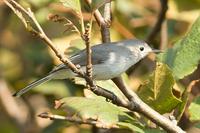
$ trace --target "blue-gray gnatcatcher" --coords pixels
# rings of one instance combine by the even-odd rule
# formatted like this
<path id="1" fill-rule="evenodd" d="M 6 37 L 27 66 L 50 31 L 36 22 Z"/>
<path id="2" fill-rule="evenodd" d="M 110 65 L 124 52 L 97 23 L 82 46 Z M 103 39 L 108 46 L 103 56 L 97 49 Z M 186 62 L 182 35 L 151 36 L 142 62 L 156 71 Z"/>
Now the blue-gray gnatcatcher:
<path id="1" fill-rule="evenodd" d="M 147 43 L 141 40 L 126 40 L 124 41 L 116 42 L 99 44 L 92 47 L 91 46 L 92 54 L 92 70 L 93 68 L 92 78 L 95 80 L 106 80 L 114 78 L 120 75 L 143 58 L 149 53 L 152 52 L 156 52 L 150 48 Z M 40 79 L 33 82 L 21 90 L 15 93 L 13 96 L 20 96 L 24 93 L 28 91 L 32 88 L 40 84 L 50 80 L 53 79 L 63 79 L 72 78 L 79 75 L 74 74 L 65 64 L 61 64 L 56 67 L 46 76 Z M 70 57 L 71 62 L 75 64 L 75 65 L 79 65 L 81 70 L 85 73 L 86 67 L 86 61 L 87 57 L 86 50 L 83 50 L 78 53 Z"/>

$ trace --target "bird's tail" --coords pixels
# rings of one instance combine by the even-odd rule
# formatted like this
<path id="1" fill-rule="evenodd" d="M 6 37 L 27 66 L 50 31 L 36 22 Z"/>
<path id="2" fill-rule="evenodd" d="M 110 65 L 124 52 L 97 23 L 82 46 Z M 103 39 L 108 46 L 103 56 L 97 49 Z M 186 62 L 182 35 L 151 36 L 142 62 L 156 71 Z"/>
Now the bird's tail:
<path id="1" fill-rule="evenodd" d="M 46 76 L 31 83 L 29 85 L 22 89 L 13 94 L 13 96 L 17 97 L 21 97 L 20 96 L 28 91 L 33 88 L 39 85 L 48 81 L 52 79 L 52 75 L 50 74 Z"/>

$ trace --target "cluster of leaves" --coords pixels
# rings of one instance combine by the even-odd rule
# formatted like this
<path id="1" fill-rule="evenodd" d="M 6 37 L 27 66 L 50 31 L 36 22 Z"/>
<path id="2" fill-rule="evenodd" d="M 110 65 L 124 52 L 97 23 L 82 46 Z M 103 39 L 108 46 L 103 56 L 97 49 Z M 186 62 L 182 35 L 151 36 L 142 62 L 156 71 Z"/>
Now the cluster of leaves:
<path id="1" fill-rule="evenodd" d="M 165 52 L 158 55 L 158 61 L 163 63 L 165 64 L 158 64 L 155 71 L 146 84 L 142 86 L 141 87 L 138 94 L 140 95 L 142 99 L 152 106 L 158 111 L 161 113 L 165 113 L 169 112 L 181 103 L 181 98 L 183 93 L 180 88 L 179 93 L 181 93 L 178 97 L 173 94 L 173 87 L 179 80 L 192 73 L 196 70 L 199 63 L 200 57 L 200 49 L 198 49 L 200 40 L 198 36 L 200 35 L 200 18 L 198 18 L 187 35 L 176 43 L 173 48 L 167 49 Z"/>
<path id="2" fill-rule="evenodd" d="M 157 111 L 162 114 L 171 112 L 176 109 L 180 113 L 175 116 L 179 119 L 185 108 L 187 101 L 182 97 L 187 98 L 184 94 L 185 90 L 178 89 L 178 90 L 174 90 L 174 86 L 182 79 L 196 70 L 200 59 L 200 49 L 198 49 L 200 32 L 200 18 L 198 18 L 194 24 L 191 29 L 184 38 L 178 41 L 173 48 L 169 49 L 162 53 L 158 55 L 158 62 L 156 66 L 155 70 L 139 88 L 138 92 L 137 92 L 141 99 Z M 132 116 L 125 112 L 125 110 L 107 102 L 104 98 L 100 98 L 93 94 L 92 96 L 86 97 L 72 97 L 64 98 L 59 101 L 62 105 L 60 109 L 66 112 L 66 116 L 73 116 L 71 117 L 82 119 L 83 121 L 90 120 L 96 121 L 96 127 L 107 128 L 119 127 L 128 128 L 137 132 L 144 132 L 148 129 L 134 116 Z M 79 0 L 75 1 L 71 1 L 61 0 L 66 7 L 71 8 L 79 14 L 81 14 L 81 5 Z M 198 98 L 190 107 L 191 116 L 191 120 L 199 120 L 199 113 L 194 112 L 200 107 Z M 107 89 L 114 88 L 114 90 L 118 90 L 116 86 L 109 87 L 105 86 L 112 83 L 108 81 L 105 81 L 106 82 L 102 87 Z M 92 6 L 100 5 L 93 2 Z M 174 91 L 175 91 L 179 94 L 174 95 Z M 119 92 L 116 94 L 123 97 Z"/>
<path id="3" fill-rule="evenodd" d="M 179 80 L 192 73 L 196 70 L 200 59 L 200 51 L 199 47 L 200 37 L 200 18 L 198 18 L 189 31 L 186 36 L 175 43 L 173 48 L 168 49 L 157 56 L 158 62 L 154 71 L 139 88 L 137 92 L 141 99 L 157 111 L 162 114 L 171 112 L 175 110 L 179 113 L 175 116 L 179 119 L 184 111 L 188 98 L 188 94 L 186 89 L 179 86 L 175 89 L 175 85 L 179 84 Z M 111 103 L 107 102 L 105 98 L 100 97 L 90 92 L 86 94 L 86 97 L 71 97 L 72 94 L 80 95 L 82 91 L 77 91 L 77 88 L 82 88 L 84 86 L 76 85 L 70 81 L 65 81 L 65 83 L 57 81 L 55 81 L 36 87 L 36 91 L 47 95 L 51 94 L 58 98 L 62 97 L 71 96 L 58 101 L 63 104 L 55 109 L 63 111 L 63 116 L 81 119 L 83 122 L 88 120 L 95 121 L 96 127 L 111 128 L 123 128 L 132 130 L 140 133 L 153 131 L 147 127 L 148 122 L 144 120 L 141 116 L 137 114 L 135 115 L 122 108 L 116 106 Z M 82 12 L 83 5 L 81 0 L 60 0 L 64 6 L 74 11 L 78 17 L 79 22 L 77 27 L 82 27 L 78 29 L 83 32 L 84 25 L 82 22 L 83 17 Z M 41 62 L 47 60 L 50 65 L 46 50 L 39 50 L 45 48 L 38 48 L 40 53 L 35 54 L 32 50 L 43 45 L 38 44 L 34 44 L 33 47 L 27 46 L 26 50 L 26 58 L 32 58 L 31 62 L 38 61 L 35 56 L 43 55 L 39 57 Z M 61 47 L 61 44 L 71 43 L 72 46 L 66 51 L 63 52 L 71 53 L 83 48 L 84 44 L 81 40 L 70 40 L 70 39 L 75 38 L 78 36 L 68 35 L 72 38 L 67 38 L 62 42 L 58 39 L 52 40 Z M 199 96 L 189 105 L 189 120 L 196 122 L 200 122 L 200 116 L 199 112 L 200 108 Z M 112 81 L 98 81 L 97 84 L 102 87 L 108 89 L 116 94 L 119 98 L 124 98 L 123 94 L 118 89 Z M 19 64 L 18 56 L 14 55 L 11 56 L 16 58 L 6 58 L 5 65 L 8 60 L 12 60 L 14 61 L 8 63 L 15 63 L 9 69 L 7 65 L 4 67 L 15 72 L 16 69 L 21 69 L 23 64 Z M 120 10 L 124 16 L 131 13 L 134 9 L 139 9 L 136 7 L 132 8 L 131 6 L 123 5 L 123 1 L 116 0 L 120 6 Z M 98 8 L 106 2 L 106 0 L 92 0 L 90 11 L 91 14 Z M 48 11 L 38 10 L 37 18 L 42 22 L 47 15 Z M 34 68 L 35 64 L 30 64 L 29 61 L 28 66 Z M 77 80 L 75 84 L 85 84 Z M 161 132 L 161 130 L 157 129 L 152 132 Z M 200 124 L 197 123 L 196 127 L 200 128 Z M 19 75 L 15 73 L 15 76 L 11 75 L 12 78 Z M 33 0 L 30 0 L 32 3 L 37 2 Z M 41 15 L 40 11 L 46 13 Z M 125 75 L 126 81 L 129 82 Z M 44 1 L 40 3 L 46 4 Z M 55 27 L 52 31 L 56 31 Z M 66 42 L 67 39 L 71 42 Z M 32 72 L 32 69 L 27 71 Z M 23 87 L 21 84 L 19 88 Z M 44 75 L 45 71 L 41 74 Z M 1 51 L 0 54 L 4 54 Z M 49 71 L 45 69 L 46 72 Z M 127 3 L 131 1 L 127 1 Z"/>

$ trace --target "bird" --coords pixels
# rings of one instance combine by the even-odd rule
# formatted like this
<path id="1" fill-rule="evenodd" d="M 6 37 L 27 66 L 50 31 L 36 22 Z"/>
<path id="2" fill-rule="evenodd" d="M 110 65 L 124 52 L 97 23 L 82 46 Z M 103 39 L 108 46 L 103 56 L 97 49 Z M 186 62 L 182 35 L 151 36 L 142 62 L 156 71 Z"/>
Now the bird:
<path id="1" fill-rule="evenodd" d="M 123 41 L 104 43 L 95 45 L 91 47 L 91 51 L 92 73 L 92 79 L 95 80 L 107 80 L 112 79 L 119 76 L 132 66 L 142 59 L 150 53 L 153 52 L 158 52 L 158 50 L 153 50 L 145 41 L 137 39 L 131 39 L 127 40 L 121 40 Z M 57 66 L 45 76 L 44 77 L 33 82 L 28 85 L 24 88 L 20 90 L 12 95 L 18 97 L 35 87 L 52 79 L 68 79 L 80 76 L 78 75 L 72 71 L 69 67 L 62 63 Z M 84 49 L 69 57 L 70 61 L 77 66 L 79 66 L 81 71 L 86 72 L 86 68 L 87 62 L 86 64 L 87 56 L 86 49 Z"/>

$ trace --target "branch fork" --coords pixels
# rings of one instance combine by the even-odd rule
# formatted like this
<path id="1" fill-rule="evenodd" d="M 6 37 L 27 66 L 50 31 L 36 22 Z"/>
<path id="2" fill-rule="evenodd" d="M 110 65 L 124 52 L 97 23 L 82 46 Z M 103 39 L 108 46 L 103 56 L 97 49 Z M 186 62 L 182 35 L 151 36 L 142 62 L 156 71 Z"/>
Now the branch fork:
<path id="1" fill-rule="evenodd" d="M 29 28 L 28 23 L 23 15 L 23 14 L 27 15 L 30 20 L 32 20 L 35 25 L 37 29 L 38 30 L 32 30 L 35 28 L 29 29 L 29 32 L 33 33 L 46 43 L 53 51 L 60 60 L 62 62 L 81 77 L 85 79 L 91 90 L 96 94 L 105 97 L 105 98 L 110 100 L 117 105 L 128 109 L 131 111 L 135 111 L 142 114 L 158 125 L 164 129 L 169 132 L 180 133 L 184 133 L 184 132 L 181 128 L 177 126 L 168 119 L 164 117 L 151 108 L 147 105 L 132 91 L 128 89 L 127 88 L 120 77 L 114 78 L 113 81 L 119 88 L 127 98 L 129 100 L 128 102 L 122 99 L 119 99 L 115 94 L 108 91 L 106 91 L 102 88 L 95 85 L 92 79 L 92 70 L 89 70 L 93 68 L 92 67 L 91 57 L 90 38 L 90 34 L 91 26 L 86 28 L 86 29 L 82 27 L 85 31 L 83 32 L 86 36 L 85 45 L 86 45 L 87 57 L 87 62 L 86 73 L 84 73 L 74 64 L 67 58 L 60 54 L 56 48 L 54 47 L 53 43 L 47 36 L 36 19 L 33 13 L 29 7 L 26 11 L 23 7 L 13 0 L 3 0 L 14 12 L 20 19 L 27 29 L 28 26 Z M 110 2 L 107 2 L 104 9 L 105 13 L 103 18 L 98 10 L 94 11 L 94 15 L 98 23 L 101 27 L 101 29 L 102 39 L 104 43 L 109 43 L 110 41 L 110 33 L 108 27 L 109 27 L 108 23 L 104 24 L 106 19 L 106 22 L 110 22 Z M 80 122 L 80 123 L 84 121 L 74 120 L 70 118 L 61 118 L 47 113 L 45 114 L 41 114 L 40 117 L 47 118 L 56 119 L 56 118 L 70 121 L 75 122 L 75 121 Z M 88 122 L 88 124 L 93 124 L 90 122 Z"/>

